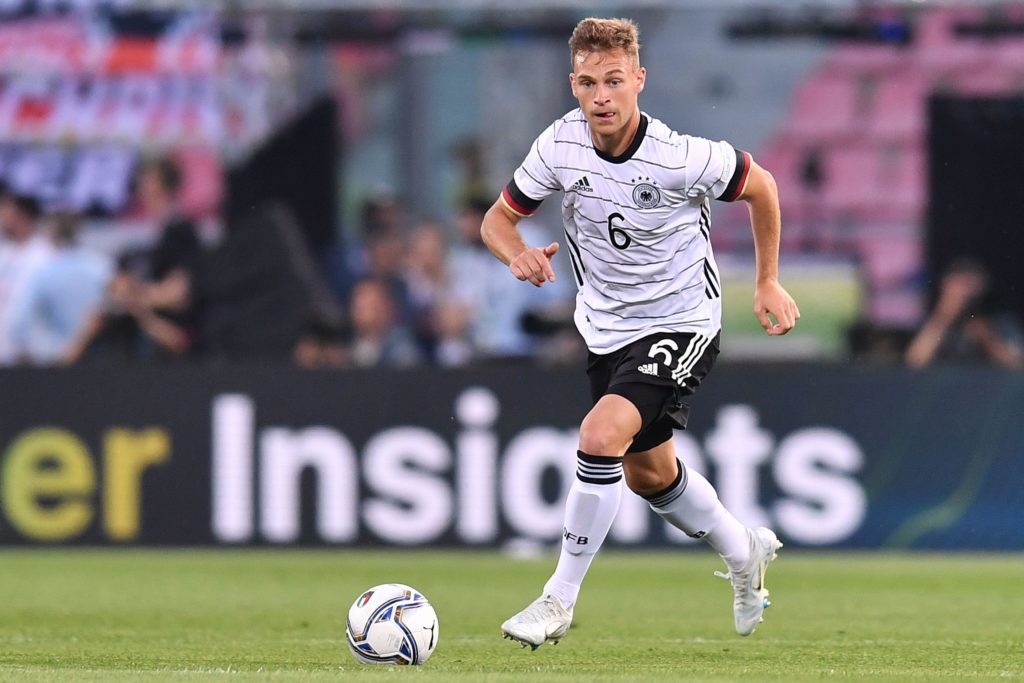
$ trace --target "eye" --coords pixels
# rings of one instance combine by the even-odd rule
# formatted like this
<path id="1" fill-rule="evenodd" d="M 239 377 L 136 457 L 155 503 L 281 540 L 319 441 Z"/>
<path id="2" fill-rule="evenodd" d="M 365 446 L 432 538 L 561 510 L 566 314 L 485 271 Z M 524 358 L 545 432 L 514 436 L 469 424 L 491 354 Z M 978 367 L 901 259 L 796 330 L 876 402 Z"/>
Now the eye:
<path id="1" fill-rule="evenodd" d="M 623 80 L 619 79 L 613 79 L 608 83 L 613 87 L 617 87 L 621 85 Z"/>

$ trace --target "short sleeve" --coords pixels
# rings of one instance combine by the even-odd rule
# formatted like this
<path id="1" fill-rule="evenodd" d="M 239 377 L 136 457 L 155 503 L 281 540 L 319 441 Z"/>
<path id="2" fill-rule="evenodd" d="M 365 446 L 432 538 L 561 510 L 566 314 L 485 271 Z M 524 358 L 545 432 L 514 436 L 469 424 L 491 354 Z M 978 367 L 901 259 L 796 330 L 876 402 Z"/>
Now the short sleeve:
<path id="1" fill-rule="evenodd" d="M 548 195 L 561 189 L 557 176 L 551 164 L 554 154 L 554 123 L 536 139 L 526 157 L 502 192 L 502 200 L 512 211 L 522 216 L 532 215 Z"/>
<path id="2" fill-rule="evenodd" d="M 698 200 L 707 196 L 724 201 L 736 201 L 744 190 L 752 159 L 748 153 L 737 149 L 725 141 L 716 142 L 701 138 L 690 137 L 689 142 L 687 160 L 687 196 Z"/>

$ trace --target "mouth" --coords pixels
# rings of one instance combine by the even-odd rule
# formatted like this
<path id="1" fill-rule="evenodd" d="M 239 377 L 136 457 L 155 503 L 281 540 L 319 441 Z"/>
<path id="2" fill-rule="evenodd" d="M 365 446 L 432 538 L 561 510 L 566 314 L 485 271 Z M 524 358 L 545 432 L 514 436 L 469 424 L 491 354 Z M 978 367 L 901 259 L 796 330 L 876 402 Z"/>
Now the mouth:
<path id="1" fill-rule="evenodd" d="M 593 115 L 595 120 L 600 121 L 607 122 L 611 122 L 615 116 L 614 112 L 597 112 Z"/>

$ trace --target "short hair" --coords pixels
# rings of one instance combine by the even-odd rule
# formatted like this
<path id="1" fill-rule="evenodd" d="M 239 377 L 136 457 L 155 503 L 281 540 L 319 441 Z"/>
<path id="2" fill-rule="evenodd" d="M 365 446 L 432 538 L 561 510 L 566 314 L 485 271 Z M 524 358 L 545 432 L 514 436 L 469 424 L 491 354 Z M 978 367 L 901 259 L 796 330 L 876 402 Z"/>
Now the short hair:
<path id="1" fill-rule="evenodd" d="M 569 40 L 571 65 L 575 68 L 577 56 L 581 53 L 598 51 L 603 52 L 620 49 L 639 66 L 639 50 L 640 46 L 638 25 L 631 19 L 623 18 L 606 19 L 590 17 L 582 20 L 577 24 Z"/>

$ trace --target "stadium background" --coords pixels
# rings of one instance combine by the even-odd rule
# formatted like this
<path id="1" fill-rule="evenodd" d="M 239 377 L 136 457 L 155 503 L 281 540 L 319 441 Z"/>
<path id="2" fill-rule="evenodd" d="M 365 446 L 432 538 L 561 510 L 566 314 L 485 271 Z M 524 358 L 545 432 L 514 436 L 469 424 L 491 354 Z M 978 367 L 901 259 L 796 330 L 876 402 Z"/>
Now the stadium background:
<path id="1" fill-rule="evenodd" d="M 587 407 L 579 345 L 566 323 L 567 290 L 544 296 L 486 284 L 496 277 L 459 232 L 478 200 L 492 201 L 538 132 L 573 104 L 566 86 L 566 36 L 586 13 L 628 14 L 639 21 L 651 84 L 640 105 L 673 127 L 745 148 L 778 179 L 784 215 L 782 275 L 804 312 L 799 328 L 785 339 L 764 339 L 749 311 L 752 245 L 743 207 L 717 205 L 712 237 L 726 277 L 726 320 L 721 364 L 696 402 L 692 431 L 679 436 L 680 449 L 717 484 L 726 503 L 745 523 L 772 523 L 787 544 L 822 547 L 1021 550 L 1024 379 L 1017 369 L 961 355 L 909 370 L 902 352 L 938 297 L 943 272 L 962 255 L 981 261 L 992 276 L 988 306 L 1012 320 L 1024 313 L 1020 178 L 1024 177 L 1024 5 L 1020 3 L 633 3 L 521 3 L 515 12 L 476 2 L 250 2 L 151 8 L 142 2 L 11 0 L 0 4 L 0 176 L 14 192 L 33 194 L 46 209 L 81 213 L 85 247 L 113 256 L 152 245 L 160 228 L 140 214 L 132 183 L 144 160 L 168 154 L 184 172 L 180 207 L 197 225 L 206 250 L 194 284 L 202 293 L 201 344 L 174 358 L 140 345 L 128 355 L 91 357 L 71 368 L 0 368 L 0 543 L 16 545 L 320 545 L 471 546 L 544 549 L 556 541 L 577 423 Z M 397 286 L 369 308 L 396 311 L 381 323 L 409 352 L 390 355 L 368 341 L 352 295 L 365 275 Z M 612 536 L 616 545 L 684 544 L 644 509 L 626 504 Z M 558 239 L 555 206 L 545 206 L 530 229 Z M 443 256 L 420 259 L 437 235 L 445 242 Z M 447 284 L 428 267 L 437 261 L 450 267 Z"/>

